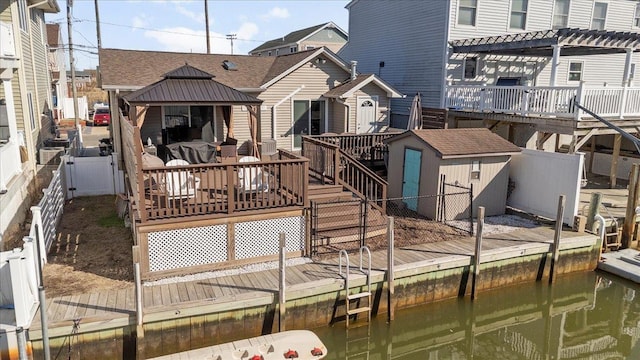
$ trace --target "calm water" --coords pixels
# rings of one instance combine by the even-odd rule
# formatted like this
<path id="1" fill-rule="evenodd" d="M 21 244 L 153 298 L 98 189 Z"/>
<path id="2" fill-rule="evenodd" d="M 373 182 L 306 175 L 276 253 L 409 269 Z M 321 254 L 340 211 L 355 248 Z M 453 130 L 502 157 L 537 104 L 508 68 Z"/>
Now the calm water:
<path id="1" fill-rule="evenodd" d="M 469 298 L 446 301 L 396 312 L 396 319 L 387 325 L 385 313 L 374 319 L 369 326 L 365 325 L 345 330 L 344 321 L 328 328 L 314 330 L 330 349 L 328 359 L 417 359 L 425 360 L 468 359 L 640 359 L 640 286 L 602 273 L 587 273 L 562 277 L 550 289 L 545 282 L 480 293 L 472 306 Z"/>

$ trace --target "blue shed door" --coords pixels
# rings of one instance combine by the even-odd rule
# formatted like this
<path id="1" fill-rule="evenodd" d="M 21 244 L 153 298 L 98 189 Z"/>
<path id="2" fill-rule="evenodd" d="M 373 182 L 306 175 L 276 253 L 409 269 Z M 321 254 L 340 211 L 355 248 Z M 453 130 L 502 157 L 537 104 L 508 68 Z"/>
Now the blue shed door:
<path id="1" fill-rule="evenodd" d="M 421 160 L 421 151 L 406 148 L 404 155 L 403 185 L 402 190 L 403 201 L 409 210 L 417 211 L 420 178 Z"/>

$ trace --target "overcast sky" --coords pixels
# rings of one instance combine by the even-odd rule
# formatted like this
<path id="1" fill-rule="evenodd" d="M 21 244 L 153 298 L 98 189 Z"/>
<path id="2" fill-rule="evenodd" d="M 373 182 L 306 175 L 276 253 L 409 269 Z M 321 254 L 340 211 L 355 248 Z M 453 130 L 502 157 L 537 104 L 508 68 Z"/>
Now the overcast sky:
<path id="1" fill-rule="evenodd" d="M 204 0 L 98 0 L 102 40 L 102 47 L 109 48 L 187 52 L 206 52 Z M 256 0 L 251 1 L 239 0 L 228 1 L 208 0 L 211 45 L 212 53 L 231 53 L 231 42 L 225 38 L 227 34 L 236 34 L 237 38 L 234 42 L 234 54 L 245 54 L 265 41 L 285 35 L 292 31 L 332 21 L 344 30 L 348 32 L 348 12 L 344 7 L 350 1 L 344 0 L 300 0 L 278 1 Z M 93 68 L 98 64 L 95 9 L 93 0 L 74 0 L 72 4 L 74 53 L 77 69 Z M 46 21 L 59 23 L 63 32 L 63 42 L 67 44 L 66 0 L 58 0 L 62 12 L 55 14 L 47 14 Z"/>

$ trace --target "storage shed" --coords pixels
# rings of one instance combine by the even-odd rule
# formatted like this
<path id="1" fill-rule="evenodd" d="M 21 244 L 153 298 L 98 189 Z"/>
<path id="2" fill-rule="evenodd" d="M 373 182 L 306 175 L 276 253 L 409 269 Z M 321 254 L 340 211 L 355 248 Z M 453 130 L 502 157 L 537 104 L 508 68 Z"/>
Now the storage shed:
<path id="1" fill-rule="evenodd" d="M 387 140 L 389 151 L 388 172 L 389 198 L 402 198 L 406 207 L 432 219 L 436 219 L 438 214 L 438 200 L 436 196 L 441 192 L 441 174 L 447 184 L 458 184 L 465 187 L 473 186 L 473 217 L 479 205 L 486 207 L 486 216 L 504 214 L 509 183 L 509 164 L 511 155 L 521 152 L 520 148 L 485 128 L 412 130 Z M 468 213 L 468 200 L 463 210 L 458 206 L 456 211 Z M 446 214 L 449 220 L 457 214 Z"/>

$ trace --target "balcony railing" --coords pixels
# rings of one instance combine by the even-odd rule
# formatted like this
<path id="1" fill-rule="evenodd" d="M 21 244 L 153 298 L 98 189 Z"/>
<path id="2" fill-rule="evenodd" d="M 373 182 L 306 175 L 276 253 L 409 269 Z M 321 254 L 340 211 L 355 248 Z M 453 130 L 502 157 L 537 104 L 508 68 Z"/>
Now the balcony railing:
<path id="1" fill-rule="evenodd" d="M 495 86 L 473 85 L 448 85 L 446 91 L 446 107 L 455 110 L 505 113 L 526 116 L 547 116 L 580 120 L 588 117 L 573 106 L 576 101 L 600 116 L 620 118 L 640 116 L 640 88 L 622 86 L 586 87 L 582 84 L 578 86 Z"/>

